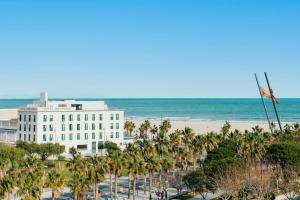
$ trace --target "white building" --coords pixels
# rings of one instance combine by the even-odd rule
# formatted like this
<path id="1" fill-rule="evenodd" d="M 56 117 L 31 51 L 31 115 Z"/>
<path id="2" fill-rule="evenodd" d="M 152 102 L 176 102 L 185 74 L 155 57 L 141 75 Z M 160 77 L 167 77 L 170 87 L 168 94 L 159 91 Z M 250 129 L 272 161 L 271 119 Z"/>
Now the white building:
<path id="1" fill-rule="evenodd" d="M 125 145 L 123 135 L 124 111 L 118 110 L 109 110 L 107 105 L 102 101 L 77 101 L 73 100 L 53 101 L 48 101 L 47 93 L 42 93 L 39 101 L 18 109 L 18 129 L 17 134 L 18 140 L 22 140 L 30 142 L 43 143 L 58 143 L 61 145 L 65 146 L 65 152 L 67 153 L 71 147 L 74 147 L 84 154 L 98 153 L 98 145 L 106 141 L 110 141 L 115 143 L 122 147 Z"/>

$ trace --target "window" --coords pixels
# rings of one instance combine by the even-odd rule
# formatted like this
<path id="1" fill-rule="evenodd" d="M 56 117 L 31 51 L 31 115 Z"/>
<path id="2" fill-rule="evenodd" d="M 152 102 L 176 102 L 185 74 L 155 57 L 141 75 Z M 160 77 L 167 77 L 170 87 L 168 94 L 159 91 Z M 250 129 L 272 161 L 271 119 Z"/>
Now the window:
<path id="1" fill-rule="evenodd" d="M 50 136 L 49 139 L 51 142 L 53 139 L 53 134 L 48 135 Z"/>
<path id="2" fill-rule="evenodd" d="M 20 123 L 19 125 L 19 131 L 23 130 L 22 129 L 22 125 Z"/>
<path id="3" fill-rule="evenodd" d="M 29 122 L 31 122 L 31 115 L 27 116 L 29 117 Z"/>
<path id="4" fill-rule="evenodd" d="M 43 134 L 43 141 L 46 141 L 46 134 Z"/>
<path id="5" fill-rule="evenodd" d="M 29 141 L 31 141 L 31 135 L 29 134 L 28 142 Z"/>
<path id="6" fill-rule="evenodd" d="M 36 125 L 33 125 L 33 132 L 37 131 L 36 130 Z"/>
<path id="7" fill-rule="evenodd" d="M 24 120 L 26 123 L 26 115 L 24 115 Z"/>
<path id="8" fill-rule="evenodd" d="M 50 119 L 49 119 L 51 123 L 53 120 L 53 115 L 50 115 Z"/>
<path id="9" fill-rule="evenodd" d="M 65 115 L 62 115 L 62 120 L 64 123 L 65 119 Z"/>
<path id="10" fill-rule="evenodd" d="M 31 125 L 29 124 L 28 129 L 29 133 L 31 130 Z"/>
<path id="11" fill-rule="evenodd" d="M 85 130 L 88 130 L 88 124 L 86 122 L 85 126 Z"/>
<path id="12" fill-rule="evenodd" d="M 89 139 L 88 138 L 88 133 L 85 133 L 85 140 Z"/>
<path id="13" fill-rule="evenodd" d="M 100 132 L 99 135 L 99 139 L 102 139 L 103 137 L 102 132 Z"/>
<path id="14" fill-rule="evenodd" d="M 92 130 L 95 130 L 95 125 L 96 124 L 92 123 Z"/>
<path id="15" fill-rule="evenodd" d="M 102 123 L 99 123 L 99 130 L 102 130 Z"/>
<path id="16" fill-rule="evenodd" d="M 88 121 L 88 114 L 85 114 L 85 121 Z"/>
<path id="17" fill-rule="evenodd" d="M 114 115 L 112 113 L 110 116 L 110 120 L 113 120 L 114 119 Z"/>
<path id="18" fill-rule="evenodd" d="M 26 125 L 24 125 L 24 131 L 26 131 Z"/>
<path id="19" fill-rule="evenodd" d="M 21 140 L 22 136 L 22 134 L 19 134 L 19 140 Z"/>
<path id="20" fill-rule="evenodd" d="M 22 115 L 19 115 L 19 120 L 21 123 L 22 119 Z"/>
<path id="21" fill-rule="evenodd" d="M 35 136 L 36 135 L 33 135 L 33 139 L 34 143 L 36 139 Z"/>
<path id="22" fill-rule="evenodd" d="M 95 121 L 95 114 L 92 114 L 92 121 Z"/>
<path id="23" fill-rule="evenodd" d="M 111 138 L 113 138 L 113 132 L 111 132 L 110 137 Z"/>
<path id="24" fill-rule="evenodd" d="M 24 141 L 26 140 L 26 135 L 25 133 L 23 137 Z"/>
<path id="25" fill-rule="evenodd" d="M 46 132 L 47 130 L 47 126 L 45 125 L 43 125 L 43 131 Z"/>
<path id="26" fill-rule="evenodd" d="M 69 124 L 69 131 L 72 131 L 73 129 L 73 125 L 71 124 Z"/>
<path id="27" fill-rule="evenodd" d="M 119 138 L 119 132 L 116 132 L 116 138 Z"/>
<path id="28" fill-rule="evenodd" d="M 110 125 L 110 129 L 113 129 L 114 127 L 112 122 Z"/>
<path id="29" fill-rule="evenodd" d="M 49 131 L 53 131 L 53 125 L 49 125 Z"/>
<path id="30" fill-rule="evenodd" d="M 95 139 L 95 133 L 93 131 L 92 135 L 92 139 Z"/>
<path id="31" fill-rule="evenodd" d="M 73 140 L 73 134 L 71 132 L 69 135 L 69 140 Z"/>
<path id="32" fill-rule="evenodd" d="M 47 115 L 43 115 L 43 121 L 46 122 L 47 120 Z"/>
<path id="33" fill-rule="evenodd" d="M 103 118 L 102 114 L 99 114 L 99 119 L 101 122 Z"/>
<path id="34" fill-rule="evenodd" d="M 80 121 L 80 114 L 77 114 L 77 121 Z"/>
<path id="35" fill-rule="evenodd" d="M 116 120 L 119 120 L 119 114 L 116 114 Z"/>
<path id="36" fill-rule="evenodd" d="M 69 121 L 73 121 L 73 115 L 71 113 L 69 116 Z"/>
<path id="37" fill-rule="evenodd" d="M 62 124 L 61 127 L 61 131 L 65 131 L 65 124 Z"/>
<path id="38" fill-rule="evenodd" d="M 61 134 L 61 140 L 64 141 L 65 139 L 65 134 Z"/>
<path id="39" fill-rule="evenodd" d="M 116 129 L 119 129 L 119 123 L 116 123 Z"/>
<path id="40" fill-rule="evenodd" d="M 36 115 L 33 115 L 33 122 L 36 122 Z"/>
<path id="41" fill-rule="evenodd" d="M 77 129 L 79 132 L 80 128 L 80 124 L 77 124 Z"/>
<path id="42" fill-rule="evenodd" d="M 77 133 L 77 140 L 80 140 L 80 133 Z"/>

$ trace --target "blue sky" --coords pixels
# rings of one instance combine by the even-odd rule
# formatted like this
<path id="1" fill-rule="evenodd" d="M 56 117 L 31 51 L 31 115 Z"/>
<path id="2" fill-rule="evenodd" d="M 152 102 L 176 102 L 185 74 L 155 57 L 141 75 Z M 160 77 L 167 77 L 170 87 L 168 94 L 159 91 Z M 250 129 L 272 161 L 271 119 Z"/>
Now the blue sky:
<path id="1" fill-rule="evenodd" d="M 286 0 L 150 0 L 91 0 L 87 1 L 65 0 L 38 1 L 26 0 L 1 0 L 0 5 L 0 97 L 36 97 L 40 91 L 48 91 L 50 97 L 95 97 L 104 98 L 115 97 L 119 98 L 148 97 L 259 97 L 253 74 L 256 71 L 263 82 L 263 72 L 267 71 L 276 94 L 280 97 L 300 97 L 299 89 L 300 83 L 299 75 L 300 71 L 300 1 Z"/>

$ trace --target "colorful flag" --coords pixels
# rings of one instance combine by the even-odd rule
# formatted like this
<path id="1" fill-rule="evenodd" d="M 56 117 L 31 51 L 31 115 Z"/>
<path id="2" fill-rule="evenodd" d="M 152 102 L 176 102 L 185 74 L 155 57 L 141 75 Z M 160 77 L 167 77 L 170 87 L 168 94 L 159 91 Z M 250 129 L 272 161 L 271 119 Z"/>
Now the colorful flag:
<path id="1" fill-rule="evenodd" d="M 273 90 L 271 88 L 271 95 L 267 93 L 267 92 L 264 88 L 260 86 L 261 93 L 263 97 L 273 99 L 276 105 L 277 104 L 279 103 L 277 99 L 275 98 L 273 94 Z"/>

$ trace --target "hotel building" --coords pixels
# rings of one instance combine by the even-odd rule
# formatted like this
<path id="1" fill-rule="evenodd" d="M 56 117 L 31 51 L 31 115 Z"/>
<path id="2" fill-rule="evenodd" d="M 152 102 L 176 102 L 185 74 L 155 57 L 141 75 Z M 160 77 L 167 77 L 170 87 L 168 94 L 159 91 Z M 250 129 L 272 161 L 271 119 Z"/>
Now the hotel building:
<path id="1" fill-rule="evenodd" d="M 17 132 L 17 139 L 30 142 L 43 143 L 58 143 L 65 147 L 65 153 L 68 153 L 70 148 L 73 147 L 84 154 L 91 154 L 98 153 L 98 145 L 106 141 L 110 141 L 115 143 L 122 147 L 125 145 L 123 135 L 124 111 L 118 110 L 110 110 L 104 101 L 77 101 L 73 100 L 53 101 L 49 101 L 48 98 L 47 93 L 41 93 L 40 100 L 24 107 L 18 109 Z"/>

